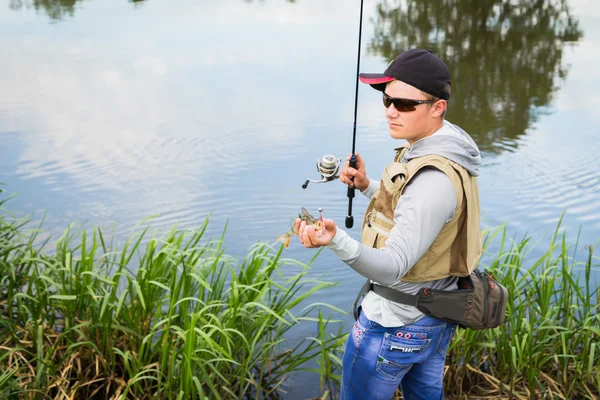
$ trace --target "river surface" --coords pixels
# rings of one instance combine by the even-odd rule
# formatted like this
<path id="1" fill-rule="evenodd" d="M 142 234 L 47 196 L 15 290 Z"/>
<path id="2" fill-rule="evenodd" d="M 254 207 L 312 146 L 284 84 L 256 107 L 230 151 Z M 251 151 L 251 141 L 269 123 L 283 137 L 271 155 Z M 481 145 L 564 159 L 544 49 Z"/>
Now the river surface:
<path id="1" fill-rule="evenodd" d="M 347 209 L 346 189 L 339 181 L 300 188 L 306 177 L 318 178 L 314 161 L 327 152 L 343 158 L 351 151 L 360 1 L 340 0 L 227 0 L 177 1 L 10 0 L 0 7 L 0 179 L 8 193 L 20 193 L 6 207 L 17 215 L 33 214 L 38 221 L 46 213 L 45 230 L 56 237 L 74 220 L 77 227 L 113 229 L 118 240 L 125 240 L 141 220 L 152 216 L 152 227 L 158 232 L 197 226 L 211 214 L 210 235 L 219 235 L 228 222 L 225 245 L 230 253 L 242 257 L 253 243 L 270 241 L 285 231 L 302 206 L 317 214 L 319 206 L 342 227 Z M 484 0 L 364 0 L 361 72 L 382 72 L 394 55 L 411 46 L 430 48 L 446 61 L 452 75 L 453 91 L 447 119 L 468 131 L 483 151 L 480 184 L 482 229 L 507 224 L 510 237 L 521 238 L 527 233 L 543 243 L 549 237 L 564 211 L 563 227 L 573 242 L 580 231 L 580 257 L 586 256 L 582 246 L 594 244 L 600 237 L 600 3 L 595 0 Z M 389 137 L 380 94 L 368 86 L 359 85 L 356 150 L 366 159 L 368 175 L 377 179 L 399 144 Z M 309 276 L 339 282 L 338 286 L 314 296 L 314 301 L 324 301 L 347 310 L 363 279 L 326 250 L 316 259 Z M 320 394 L 314 375 L 291 377 L 286 398 L 301 399 Z M 355 227 L 348 232 L 356 239 L 367 200 L 359 194 L 354 202 Z M 315 254 L 293 241 L 285 256 L 307 261 Z M 295 332 L 296 338 L 316 334 L 312 331 Z"/>

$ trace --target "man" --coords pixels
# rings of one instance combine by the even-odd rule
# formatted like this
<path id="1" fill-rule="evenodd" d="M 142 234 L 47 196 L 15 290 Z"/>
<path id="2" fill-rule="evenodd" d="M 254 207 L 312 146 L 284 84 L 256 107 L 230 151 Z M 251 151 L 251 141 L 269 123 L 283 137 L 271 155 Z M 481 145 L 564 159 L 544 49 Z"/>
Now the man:
<path id="1" fill-rule="evenodd" d="M 450 74 L 445 64 L 429 50 L 412 49 L 402 53 L 391 63 L 383 74 L 361 74 L 359 80 L 382 92 L 390 134 L 393 138 L 406 140 L 407 145 L 397 148 L 395 160 L 383 171 L 381 183 L 367 178 L 364 160 L 357 154 L 357 169 L 345 166 L 340 176 L 342 182 L 355 187 L 371 200 L 363 221 L 362 243 L 357 242 L 331 220 L 325 219 L 325 228 L 317 232 L 303 222 L 297 221 L 300 242 L 306 247 L 327 246 L 348 265 L 373 283 L 366 285 L 356 321 L 347 342 L 342 365 L 341 399 L 391 399 L 399 385 L 405 399 L 443 399 L 443 372 L 447 349 L 455 331 L 455 325 L 422 313 L 415 307 L 394 301 L 396 292 L 415 294 L 425 287 L 434 290 L 456 290 L 458 276 L 467 276 L 477 265 L 481 252 L 481 236 L 479 228 L 479 201 L 477 181 L 480 159 L 479 150 L 468 134 L 444 119 L 451 92 Z"/>

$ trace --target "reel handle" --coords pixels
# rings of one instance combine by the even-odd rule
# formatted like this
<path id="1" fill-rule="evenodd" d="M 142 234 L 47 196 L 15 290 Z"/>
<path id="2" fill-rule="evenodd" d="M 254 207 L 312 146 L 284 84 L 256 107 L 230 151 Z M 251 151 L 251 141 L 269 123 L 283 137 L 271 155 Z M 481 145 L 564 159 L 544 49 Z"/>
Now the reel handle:
<path id="1" fill-rule="evenodd" d="M 302 186 L 303 189 L 306 189 L 310 181 L 310 179 L 306 179 L 306 180 Z"/>
<path id="2" fill-rule="evenodd" d="M 349 200 L 348 207 L 348 213 L 345 220 L 345 226 L 350 229 L 353 225 L 354 219 L 352 215 L 352 200 L 355 196 L 355 187 L 348 187 L 347 196 Z M 351 158 L 349 162 L 349 167 L 356 168 L 357 162 L 355 154 L 352 154 Z"/>

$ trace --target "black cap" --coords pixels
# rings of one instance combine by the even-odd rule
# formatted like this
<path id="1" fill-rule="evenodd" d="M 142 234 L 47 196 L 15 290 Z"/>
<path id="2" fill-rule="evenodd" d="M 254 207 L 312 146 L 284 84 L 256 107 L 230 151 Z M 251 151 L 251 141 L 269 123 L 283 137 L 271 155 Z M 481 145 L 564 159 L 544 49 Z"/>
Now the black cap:
<path id="1" fill-rule="evenodd" d="M 383 74 L 360 74 L 359 78 L 361 82 L 369 84 L 377 90 L 384 91 L 386 83 L 395 80 L 399 80 L 417 88 L 436 97 L 447 100 L 450 98 L 450 75 L 447 67 L 442 60 L 435 56 L 431 50 L 417 49 L 411 49 L 401 53 L 390 63 Z"/>

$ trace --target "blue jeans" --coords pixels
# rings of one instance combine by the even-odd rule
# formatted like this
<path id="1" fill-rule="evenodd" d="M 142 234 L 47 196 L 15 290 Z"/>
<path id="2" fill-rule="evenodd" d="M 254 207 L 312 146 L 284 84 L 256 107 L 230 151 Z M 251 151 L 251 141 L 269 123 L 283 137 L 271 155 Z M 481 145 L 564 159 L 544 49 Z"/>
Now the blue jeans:
<path id="1" fill-rule="evenodd" d="M 375 399 L 390 400 L 399 386 L 402 388 L 403 398 L 407 400 L 420 399 L 428 400 L 443 399 L 443 373 L 447 350 L 457 326 L 427 315 L 414 324 L 390 328 L 386 328 L 370 320 L 361 312 L 348 338 L 342 362 L 342 377 L 341 400 Z"/>

